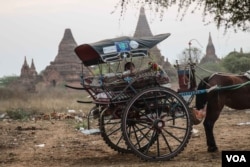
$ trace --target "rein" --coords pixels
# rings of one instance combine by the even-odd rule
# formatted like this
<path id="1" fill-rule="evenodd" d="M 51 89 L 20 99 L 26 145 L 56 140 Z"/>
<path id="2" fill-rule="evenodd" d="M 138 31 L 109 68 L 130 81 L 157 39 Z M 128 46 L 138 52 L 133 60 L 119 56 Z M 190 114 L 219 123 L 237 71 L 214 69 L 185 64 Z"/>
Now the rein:
<path id="1" fill-rule="evenodd" d="M 233 85 L 220 87 L 217 85 L 213 86 L 208 89 L 204 89 L 198 90 L 187 92 L 180 92 L 179 94 L 182 96 L 188 96 L 192 95 L 201 94 L 208 93 L 212 91 L 228 90 L 235 90 L 243 87 L 247 85 L 250 85 L 250 81 L 248 81 L 246 82 L 241 84 L 237 84 Z"/>
<path id="2" fill-rule="evenodd" d="M 248 81 L 241 84 L 238 84 L 227 86 L 220 87 L 216 86 L 218 87 L 214 90 L 235 90 L 250 84 L 250 81 Z"/>

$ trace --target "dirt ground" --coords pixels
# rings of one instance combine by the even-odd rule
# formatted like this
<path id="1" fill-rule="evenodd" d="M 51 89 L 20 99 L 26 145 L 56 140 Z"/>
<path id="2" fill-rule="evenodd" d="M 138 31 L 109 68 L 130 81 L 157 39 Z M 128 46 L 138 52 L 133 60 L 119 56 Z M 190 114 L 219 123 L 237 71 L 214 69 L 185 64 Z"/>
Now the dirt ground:
<path id="1" fill-rule="evenodd" d="M 203 166 L 208 167 L 221 166 L 221 150 L 250 150 L 250 125 L 245 123 L 250 121 L 250 111 L 239 111 L 224 109 L 215 127 L 215 135 L 220 151 L 215 153 L 208 153 L 206 150 L 205 136 L 202 123 L 193 127 L 199 131 L 191 139 L 184 151 L 170 161 L 162 162 L 145 162 L 141 160 L 133 154 L 120 154 L 114 151 L 107 146 L 100 135 L 87 135 L 82 133 L 76 129 L 74 120 L 54 120 L 50 121 L 46 120 L 32 121 L 23 121 L 25 122 L 4 119 L 0 120 L 0 167 L 66 167 L 95 166 L 119 166 L 123 167 L 128 166 L 166 166 L 177 167 L 182 166 L 189 167 L 199 167 Z"/>

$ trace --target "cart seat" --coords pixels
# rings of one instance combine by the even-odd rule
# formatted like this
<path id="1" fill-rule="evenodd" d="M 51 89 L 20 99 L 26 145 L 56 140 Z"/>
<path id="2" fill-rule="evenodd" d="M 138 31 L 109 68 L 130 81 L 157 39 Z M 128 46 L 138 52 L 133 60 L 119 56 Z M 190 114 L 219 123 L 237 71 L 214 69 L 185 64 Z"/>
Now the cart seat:
<path id="1" fill-rule="evenodd" d="M 153 87 L 167 84 L 170 82 L 169 79 L 168 75 L 162 69 L 158 68 L 156 69 L 151 67 L 156 67 L 154 66 L 149 66 L 148 68 L 141 70 L 136 71 L 134 72 L 126 71 L 122 73 L 109 73 L 104 75 L 98 76 L 93 76 L 84 78 L 84 81 L 83 86 L 93 93 L 94 101 L 97 103 L 105 103 L 105 104 L 111 101 L 112 99 L 112 102 L 117 101 L 125 101 L 130 98 L 132 98 L 135 94 L 135 93 L 140 91 L 141 90 L 149 87 Z"/>
<path id="2" fill-rule="evenodd" d="M 149 82 L 155 82 L 159 84 L 159 85 L 166 84 L 170 82 L 167 73 L 163 72 L 155 71 L 150 68 L 148 68 L 143 70 L 142 70 L 131 73 L 130 71 L 126 71 L 122 73 L 110 73 L 106 74 L 103 76 L 86 77 L 84 80 L 84 84 L 87 85 L 94 87 L 103 87 L 101 86 L 108 87 L 113 86 L 121 84 L 126 86 L 127 82 L 132 81 L 136 81 L 141 83 L 138 83 L 138 87 L 145 82 L 148 82 L 148 80 L 152 80 Z M 130 78 L 130 80 L 127 79 Z"/>

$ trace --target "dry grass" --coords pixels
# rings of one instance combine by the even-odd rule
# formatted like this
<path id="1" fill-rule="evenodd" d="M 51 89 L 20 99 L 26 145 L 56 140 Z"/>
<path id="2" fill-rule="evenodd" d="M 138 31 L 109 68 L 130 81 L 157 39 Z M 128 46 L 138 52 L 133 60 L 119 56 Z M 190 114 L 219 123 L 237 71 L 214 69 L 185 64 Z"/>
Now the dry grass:
<path id="1" fill-rule="evenodd" d="M 74 110 L 77 112 L 83 112 L 86 116 L 90 110 L 93 106 L 93 104 L 89 104 L 77 103 L 77 100 L 90 101 L 93 99 L 86 97 L 88 96 L 87 92 L 78 90 L 74 90 L 67 88 L 63 86 L 53 87 L 47 87 L 38 84 L 36 88 L 37 88 L 37 93 L 28 93 L 20 90 L 6 89 L 0 88 L 0 114 L 4 113 L 11 114 L 18 114 L 15 116 L 19 117 L 19 114 L 24 115 L 33 115 L 42 113 L 46 114 L 54 112 L 60 112 L 58 113 L 66 112 L 69 110 Z M 176 85 L 174 82 L 172 85 L 172 89 L 176 89 Z"/>
<path id="2" fill-rule="evenodd" d="M 89 110 L 93 105 L 89 104 L 81 104 L 77 103 L 77 100 L 86 100 L 90 101 L 92 99 L 87 99 L 87 93 L 83 91 L 71 90 L 67 89 L 63 87 L 58 87 L 60 88 L 46 88 L 41 89 L 36 93 L 28 93 L 20 91 L 17 91 L 5 89 L 0 89 L 0 113 L 4 113 L 10 111 L 14 111 L 19 109 L 24 110 L 28 112 L 31 111 L 34 113 L 50 113 L 55 111 L 56 112 L 66 112 L 69 110 L 81 111 L 82 112 L 87 113 Z"/>
<path id="3" fill-rule="evenodd" d="M 13 90 L 0 88 L 0 114 L 9 111 L 13 111 L 21 109 L 28 112 L 39 113 L 43 113 L 62 112 L 66 112 L 69 110 L 81 111 L 87 114 L 94 104 L 87 104 L 77 103 L 77 100 L 91 101 L 93 99 L 86 97 L 88 96 L 87 92 L 78 90 L 74 90 L 64 87 L 63 85 L 55 88 L 51 87 L 47 87 L 37 84 L 37 93 L 28 93 L 23 91 L 17 90 Z M 172 83 L 172 89 L 177 89 L 176 83 Z"/>

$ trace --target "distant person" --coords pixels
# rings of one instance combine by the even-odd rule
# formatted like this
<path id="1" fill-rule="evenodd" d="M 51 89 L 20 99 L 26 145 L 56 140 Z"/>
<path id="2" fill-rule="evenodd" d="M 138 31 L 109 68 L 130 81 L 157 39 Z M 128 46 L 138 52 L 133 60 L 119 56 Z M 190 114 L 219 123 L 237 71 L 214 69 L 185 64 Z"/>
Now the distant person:
<path id="1" fill-rule="evenodd" d="M 127 62 L 124 67 L 124 70 L 125 72 L 130 71 L 130 73 L 134 73 L 135 71 L 135 67 L 134 63 L 130 62 Z"/>

